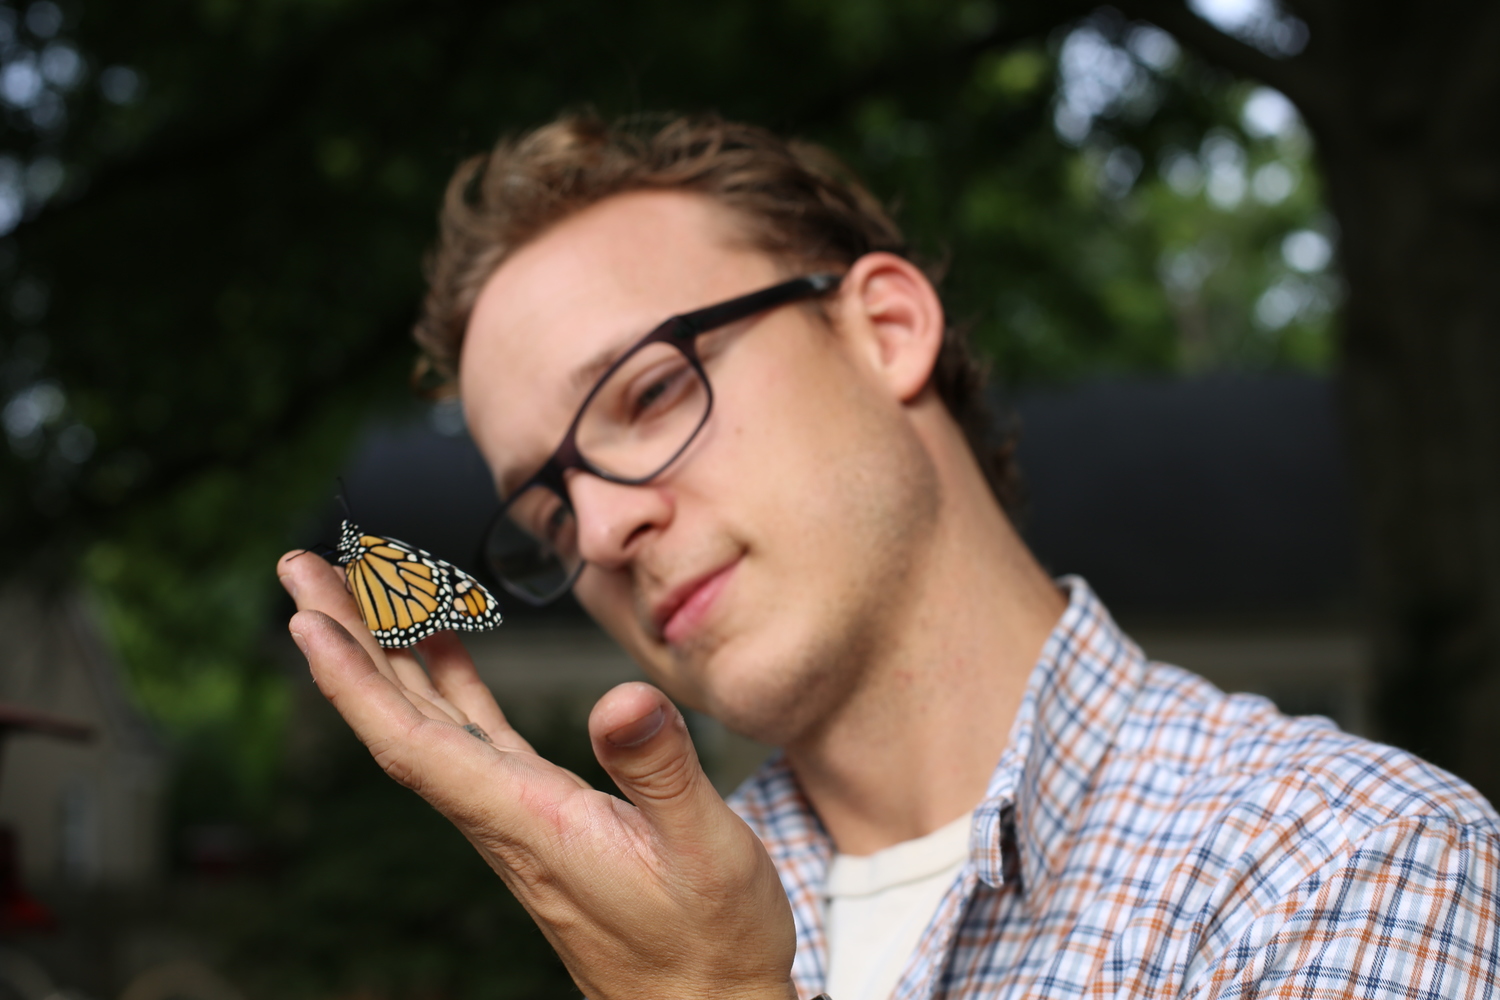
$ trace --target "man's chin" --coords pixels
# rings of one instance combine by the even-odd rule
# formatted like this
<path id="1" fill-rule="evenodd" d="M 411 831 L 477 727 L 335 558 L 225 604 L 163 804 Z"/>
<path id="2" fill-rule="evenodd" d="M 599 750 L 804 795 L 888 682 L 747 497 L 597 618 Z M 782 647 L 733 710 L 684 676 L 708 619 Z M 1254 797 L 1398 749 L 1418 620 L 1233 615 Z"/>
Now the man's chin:
<path id="1" fill-rule="evenodd" d="M 764 744 L 784 747 L 800 741 L 826 716 L 836 689 L 836 678 L 805 663 L 783 657 L 731 657 L 727 648 L 700 674 L 702 709 L 734 733 Z"/>
<path id="2" fill-rule="evenodd" d="M 849 656 L 837 656 L 837 648 L 828 642 L 797 641 L 805 633 L 795 621 L 783 620 L 783 626 L 773 632 L 762 628 L 748 631 L 734 629 L 731 622 L 720 622 L 673 646 L 653 641 L 637 659 L 653 681 L 678 702 L 710 715 L 735 734 L 769 745 L 789 746 L 802 740 L 835 710 L 839 701 L 854 685 Z"/>

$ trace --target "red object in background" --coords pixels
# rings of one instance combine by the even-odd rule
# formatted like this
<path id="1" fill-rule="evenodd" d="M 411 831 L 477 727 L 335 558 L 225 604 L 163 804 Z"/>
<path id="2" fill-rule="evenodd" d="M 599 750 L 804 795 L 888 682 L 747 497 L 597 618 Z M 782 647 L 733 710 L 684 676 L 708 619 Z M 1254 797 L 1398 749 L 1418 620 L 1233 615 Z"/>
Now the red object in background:
<path id="1" fill-rule="evenodd" d="M 27 893 L 20 881 L 16 834 L 10 827 L 0 826 L 0 935 L 27 930 L 53 930 L 57 924 L 49 909 Z"/>
<path id="2" fill-rule="evenodd" d="M 50 930 L 56 927 L 55 918 L 49 909 L 26 892 L 20 878 L 18 840 L 15 831 L 6 826 L 0 826 L 0 934 L 29 930 Z M 51 715 L 21 706 L 0 702 L 0 752 L 7 737 L 21 732 L 42 734 L 75 741 L 86 741 L 93 738 L 93 729 L 85 724 Z"/>

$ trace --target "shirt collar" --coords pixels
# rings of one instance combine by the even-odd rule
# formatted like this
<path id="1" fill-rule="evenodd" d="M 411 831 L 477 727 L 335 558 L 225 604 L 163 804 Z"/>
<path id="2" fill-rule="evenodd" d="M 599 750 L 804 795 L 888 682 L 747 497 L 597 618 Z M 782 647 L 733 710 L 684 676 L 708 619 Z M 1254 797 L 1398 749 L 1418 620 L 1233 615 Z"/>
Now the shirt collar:
<path id="1" fill-rule="evenodd" d="M 1143 680 L 1145 664 L 1143 653 L 1120 631 L 1086 583 L 1076 576 L 1058 581 L 1069 593 L 1069 605 L 1044 644 L 1011 729 L 1010 738 L 975 813 L 969 852 L 978 878 L 992 887 L 1012 886 L 1030 893 L 1058 866 L 1083 812 L 1094 775 L 1116 735 Z M 764 841 L 782 877 L 797 918 L 798 952 L 796 972 L 808 982 L 821 982 L 824 941 L 819 912 L 822 887 L 833 851 L 832 841 L 804 796 L 786 759 L 778 753 L 736 792 L 729 802 Z"/>
<path id="2" fill-rule="evenodd" d="M 1069 605 L 1045 643 L 1012 726 L 1011 736 L 976 813 L 970 849 L 980 880 L 996 888 L 1020 878 L 1021 889 L 1036 887 L 1055 866 L 1071 838 L 1094 775 L 1115 737 L 1144 677 L 1145 659 L 1139 648 L 1122 633 L 1087 584 L 1080 577 L 1066 577 L 1059 581 L 1069 592 Z"/>

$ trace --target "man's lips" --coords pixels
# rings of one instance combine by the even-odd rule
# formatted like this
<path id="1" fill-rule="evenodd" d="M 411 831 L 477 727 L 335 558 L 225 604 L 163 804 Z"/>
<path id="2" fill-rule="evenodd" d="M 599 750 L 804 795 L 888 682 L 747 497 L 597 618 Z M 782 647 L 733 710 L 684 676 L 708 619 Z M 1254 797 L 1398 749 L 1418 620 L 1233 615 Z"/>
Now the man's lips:
<path id="1" fill-rule="evenodd" d="M 709 572 L 675 587 L 653 607 L 652 621 L 656 631 L 668 644 L 675 644 L 684 639 L 707 615 L 716 598 L 726 585 L 739 561 L 739 557 Z"/>

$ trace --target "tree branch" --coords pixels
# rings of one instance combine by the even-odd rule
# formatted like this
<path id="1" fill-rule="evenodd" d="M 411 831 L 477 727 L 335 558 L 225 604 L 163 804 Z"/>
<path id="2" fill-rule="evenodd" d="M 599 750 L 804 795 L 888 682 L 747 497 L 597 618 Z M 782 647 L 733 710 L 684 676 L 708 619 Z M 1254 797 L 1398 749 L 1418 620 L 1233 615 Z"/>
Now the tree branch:
<path id="1" fill-rule="evenodd" d="M 1116 0 L 1120 9 L 1128 15 L 1152 22 L 1172 34 L 1207 61 L 1237 74 L 1259 80 L 1283 93 L 1297 105 L 1311 124 L 1319 131 L 1334 118 L 1329 100 L 1334 85 L 1309 61 L 1306 53 L 1286 59 L 1275 59 L 1251 45 L 1222 32 L 1190 11 L 1180 0 Z"/>
<path id="2" fill-rule="evenodd" d="M 1290 13 L 1298 17 L 1308 25 L 1313 37 L 1318 38 L 1320 45 L 1333 39 L 1337 32 L 1340 10 L 1338 0 L 1281 0 L 1282 6 Z"/>

